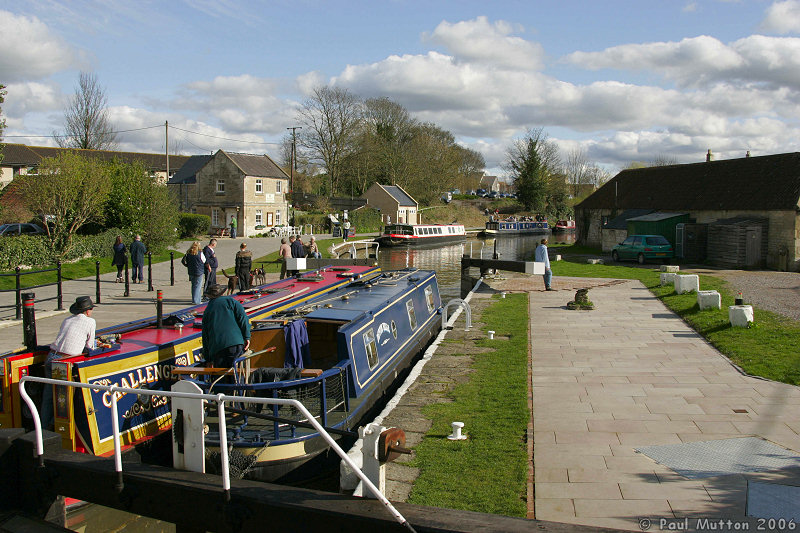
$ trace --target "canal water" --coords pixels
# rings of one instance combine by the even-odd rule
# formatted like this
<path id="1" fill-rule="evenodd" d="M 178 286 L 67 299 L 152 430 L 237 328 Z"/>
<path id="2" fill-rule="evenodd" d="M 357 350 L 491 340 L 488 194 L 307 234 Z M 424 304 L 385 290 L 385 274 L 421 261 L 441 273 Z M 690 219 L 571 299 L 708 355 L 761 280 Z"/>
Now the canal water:
<path id="1" fill-rule="evenodd" d="M 400 269 L 409 267 L 436 270 L 443 303 L 460 296 L 460 261 L 463 254 L 491 259 L 496 250 L 500 259 L 532 261 L 535 248 L 545 235 L 503 237 L 496 239 L 480 239 L 476 237 L 469 237 L 466 242 L 451 245 L 415 248 L 394 248 L 384 247 L 380 249 L 378 262 L 383 271 Z M 98 533 L 110 531 L 138 533 L 143 532 L 175 532 L 174 524 L 159 521 L 92 504 L 70 514 L 68 518 L 68 528 L 85 533 Z M 546 235 L 552 244 L 556 242 L 574 243 L 574 234 L 569 234 Z"/>

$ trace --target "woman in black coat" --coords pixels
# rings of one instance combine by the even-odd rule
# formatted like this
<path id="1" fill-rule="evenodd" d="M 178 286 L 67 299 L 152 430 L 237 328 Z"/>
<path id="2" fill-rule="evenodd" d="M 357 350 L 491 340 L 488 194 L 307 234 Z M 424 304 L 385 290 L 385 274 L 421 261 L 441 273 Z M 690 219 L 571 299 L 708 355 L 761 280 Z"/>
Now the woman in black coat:
<path id="1" fill-rule="evenodd" d="M 235 273 L 238 278 L 239 290 L 242 291 L 250 289 L 250 273 L 252 266 L 252 252 L 246 249 L 247 245 L 243 242 L 240 246 L 240 251 L 236 253 L 235 262 Z"/>
<path id="2" fill-rule="evenodd" d="M 127 262 L 126 248 L 122 240 L 122 237 L 118 235 L 115 240 L 115 244 L 113 246 L 113 253 L 112 266 L 117 266 L 117 275 L 116 282 L 120 283 L 124 281 L 122 272 Z"/>

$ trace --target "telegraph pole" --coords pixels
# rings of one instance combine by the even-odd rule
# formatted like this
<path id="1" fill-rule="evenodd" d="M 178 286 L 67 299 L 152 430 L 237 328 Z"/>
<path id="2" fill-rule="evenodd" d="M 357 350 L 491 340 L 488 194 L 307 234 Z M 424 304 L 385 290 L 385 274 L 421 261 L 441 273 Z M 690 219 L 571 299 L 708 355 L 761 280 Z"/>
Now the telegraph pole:
<path id="1" fill-rule="evenodd" d="M 169 159 L 168 136 L 168 121 L 165 121 L 165 143 L 166 165 L 166 180 L 168 181 L 170 177 L 169 172 Z"/>
<path id="2" fill-rule="evenodd" d="M 290 159 L 290 176 L 289 197 L 292 202 L 291 206 L 291 223 L 294 224 L 294 213 L 293 190 L 293 175 L 296 168 L 296 130 L 303 128 L 301 127 L 287 127 L 286 130 L 292 130 L 292 141 Z"/>

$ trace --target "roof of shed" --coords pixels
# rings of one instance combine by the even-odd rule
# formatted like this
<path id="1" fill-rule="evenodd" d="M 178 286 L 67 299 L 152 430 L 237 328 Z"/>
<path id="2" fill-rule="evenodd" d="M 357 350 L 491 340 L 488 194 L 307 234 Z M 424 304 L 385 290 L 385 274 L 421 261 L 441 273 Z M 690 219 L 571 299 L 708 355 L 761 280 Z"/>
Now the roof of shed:
<path id="1" fill-rule="evenodd" d="M 800 152 L 678 165 L 674 165 L 624 170 L 575 207 L 587 209 L 622 208 L 648 208 L 656 210 L 688 211 L 705 210 L 787 210 L 796 208 L 800 197 Z"/>
<path id="2" fill-rule="evenodd" d="M 406 193 L 403 189 L 398 186 L 388 185 L 383 185 L 383 187 L 394 199 L 398 201 L 399 205 L 406 206 L 416 206 L 417 202 Z"/>
<path id="3" fill-rule="evenodd" d="M 627 230 L 627 222 L 629 219 L 638 217 L 652 212 L 652 209 L 629 209 L 624 211 L 619 215 L 608 222 L 602 229 L 620 229 Z"/>
<path id="4" fill-rule="evenodd" d="M 670 219 L 671 218 L 679 217 L 688 215 L 688 213 L 655 212 L 647 214 L 634 217 L 627 219 L 630 221 L 635 221 L 652 222 Z"/>

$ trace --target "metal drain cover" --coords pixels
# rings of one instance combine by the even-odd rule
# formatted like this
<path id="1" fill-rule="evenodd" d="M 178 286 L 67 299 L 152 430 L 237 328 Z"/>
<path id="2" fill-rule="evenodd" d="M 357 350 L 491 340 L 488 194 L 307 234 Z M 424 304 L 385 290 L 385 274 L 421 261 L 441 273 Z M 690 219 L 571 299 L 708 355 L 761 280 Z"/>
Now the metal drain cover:
<path id="1" fill-rule="evenodd" d="M 636 451 L 673 470 L 686 478 L 695 479 L 715 476 L 775 470 L 786 468 L 800 468 L 800 456 L 794 452 L 757 437 L 738 438 L 669 445 L 651 446 L 636 448 Z"/>
<path id="2" fill-rule="evenodd" d="M 800 522 L 800 487 L 775 483 L 753 482 L 748 482 L 747 501 L 747 507 L 746 516 L 769 519 L 782 519 L 788 521 L 792 520 L 796 523 Z"/>

